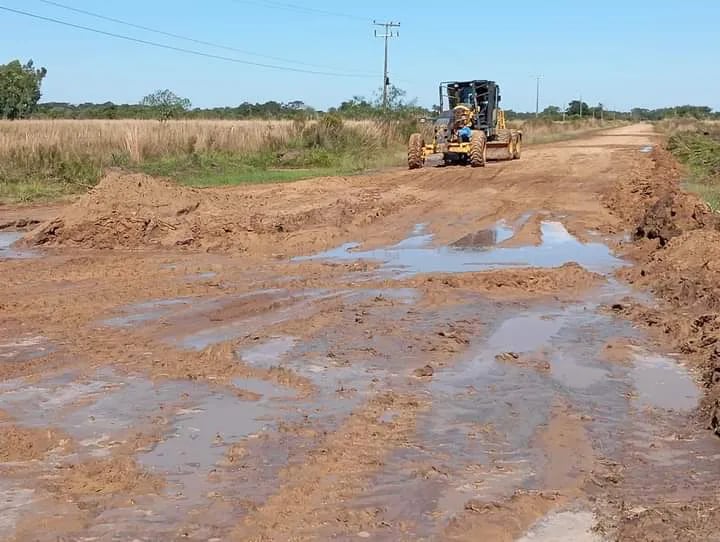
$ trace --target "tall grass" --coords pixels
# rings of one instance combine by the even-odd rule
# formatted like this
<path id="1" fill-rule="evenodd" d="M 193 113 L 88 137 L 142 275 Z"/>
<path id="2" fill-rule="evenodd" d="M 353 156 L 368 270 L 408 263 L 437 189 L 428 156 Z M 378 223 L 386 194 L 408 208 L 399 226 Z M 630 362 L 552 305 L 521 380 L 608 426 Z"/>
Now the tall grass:
<path id="1" fill-rule="evenodd" d="M 687 177 L 685 185 L 687 189 L 696 193 L 706 201 L 715 211 L 720 210 L 720 122 L 714 121 L 701 121 L 689 119 L 670 119 L 658 123 L 659 129 L 668 135 L 667 147 L 687 169 Z"/>
<path id="2" fill-rule="evenodd" d="M 160 122 L 149 120 L 48 120 L 0 121 L 0 198 L 30 199 L 44 194 L 50 196 L 81 191 L 97 182 L 105 167 L 122 167 L 171 175 L 180 167 L 179 176 L 186 172 L 188 178 L 201 178 L 203 171 L 227 177 L 232 169 L 249 172 L 254 179 L 259 169 L 280 168 L 286 169 L 343 167 L 343 172 L 373 165 L 381 150 L 404 144 L 408 127 L 398 122 L 344 121 L 336 117 L 329 116 L 320 121 L 198 120 Z"/>

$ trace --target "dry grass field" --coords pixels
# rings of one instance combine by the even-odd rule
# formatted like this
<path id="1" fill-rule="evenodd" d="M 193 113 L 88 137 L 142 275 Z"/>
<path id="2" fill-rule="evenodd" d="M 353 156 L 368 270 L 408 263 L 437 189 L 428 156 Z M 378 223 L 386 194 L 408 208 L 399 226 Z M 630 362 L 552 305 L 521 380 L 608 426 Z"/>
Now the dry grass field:
<path id="1" fill-rule="evenodd" d="M 413 121 L 342 120 L 337 117 L 328 116 L 318 121 L 265 120 L 182 120 L 162 122 L 154 120 L 40 120 L 0 121 L 0 201 L 27 201 L 56 198 L 85 191 L 96 184 L 106 168 L 115 167 L 175 178 L 183 183 L 196 186 L 285 181 L 328 175 L 346 175 L 389 166 L 401 166 L 405 163 L 406 141 L 411 132 L 419 130 L 431 131 L 431 123 L 421 125 Z M 545 143 L 578 136 L 592 130 L 609 126 L 591 119 L 564 122 L 532 121 L 513 123 L 524 130 L 526 143 Z"/>

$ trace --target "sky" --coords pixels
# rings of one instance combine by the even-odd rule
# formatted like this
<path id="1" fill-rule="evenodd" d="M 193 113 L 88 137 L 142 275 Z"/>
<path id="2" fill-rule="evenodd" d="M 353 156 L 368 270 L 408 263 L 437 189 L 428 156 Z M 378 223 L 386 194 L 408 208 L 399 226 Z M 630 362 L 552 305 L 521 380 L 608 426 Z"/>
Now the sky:
<path id="1" fill-rule="evenodd" d="M 367 0 L 352 3 L 329 0 L 56 0 L 65 5 L 173 34 L 226 47 L 222 49 L 122 25 L 64 9 L 39 0 L 0 0 L 0 6 L 143 40 L 235 59 L 221 60 L 141 44 L 0 10 L 0 62 L 31 59 L 49 70 L 43 85 L 43 101 L 136 103 L 151 91 L 167 88 L 189 99 L 196 107 L 233 106 L 246 101 L 302 101 L 321 110 L 357 95 L 373 97 L 382 84 L 383 40 L 374 38 L 372 21 L 400 21 L 399 36 L 390 41 L 390 81 L 426 107 L 436 103 L 438 82 L 446 80 L 492 79 L 501 85 L 504 108 L 519 111 L 535 111 L 536 75 L 541 75 L 540 107 L 563 105 L 580 97 L 591 106 L 601 103 L 608 109 L 627 110 L 635 106 L 653 108 L 685 104 L 708 105 L 720 111 L 720 83 L 718 26 L 720 6 L 719 0 L 576 0 L 444 3 L 403 0 Z M 250 65 L 245 61 L 323 73 L 308 73 Z M 483 6 L 475 15 L 471 6 Z"/>

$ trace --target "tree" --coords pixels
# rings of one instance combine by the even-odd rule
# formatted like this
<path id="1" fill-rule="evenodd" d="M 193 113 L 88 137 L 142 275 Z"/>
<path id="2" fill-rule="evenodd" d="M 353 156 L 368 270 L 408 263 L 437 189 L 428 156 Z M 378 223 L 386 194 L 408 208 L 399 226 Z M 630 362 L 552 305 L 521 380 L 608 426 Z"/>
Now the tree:
<path id="1" fill-rule="evenodd" d="M 143 106 L 156 110 L 161 121 L 165 121 L 172 118 L 176 118 L 180 116 L 191 108 L 191 103 L 189 99 L 180 97 L 166 89 L 157 91 L 144 97 L 140 103 Z"/>
<path id="2" fill-rule="evenodd" d="M 588 116 L 592 114 L 589 106 L 587 103 L 576 100 L 572 100 L 568 105 L 566 112 L 569 116 Z"/>
<path id="3" fill-rule="evenodd" d="M 35 109 L 41 96 L 41 83 L 47 73 L 46 68 L 35 69 L 32 59 L 23 66 L 18 59 L 0 66 L 0 117 L 13 120 L 30 116 Z"/>
<path id="4" fill-rule="evenodd" d="M 562 117 L 562 112 L 559 106 L 547 106 L 540 114 L 541 117 L 550 119 L 555 120 Z"/>

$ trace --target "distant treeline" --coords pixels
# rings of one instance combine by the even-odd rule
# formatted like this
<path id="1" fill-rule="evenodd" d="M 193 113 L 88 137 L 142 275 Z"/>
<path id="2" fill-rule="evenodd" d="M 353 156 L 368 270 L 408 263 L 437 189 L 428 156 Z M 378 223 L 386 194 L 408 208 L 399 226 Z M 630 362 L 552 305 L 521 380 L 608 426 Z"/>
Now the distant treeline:
<path id="1" fill-rule="evenodd" d="M 377 104 L 365 99 L 356 97 L 326 111 L 317 110 L 301 101 L 253 103 L 246 102 L 234 107 L 194 108 L 183 111 L 179 116 L 188 119 L 224 119 L 229 120 L 252 119 L 313 119 L 328 113 L 336 114 L 346 118 L 361 119 L 377 118 L 383 115 L 383 109 Z M 39 119 L 158 119 L 158 110 L 154 107 L 140 104 L 90 103 L 74 104 L 59 102 L 39 103 L 32 116 Z M 671 118 L 720 119 L 720 112 L 715 112 L 711 107 L 687 105 L 660 109 L 634 108 L 630 111 L 614 111 L 604 109 L 601 104 L 593 107 L 583 103 L 582 117 L 631 120 L 661 120 Z M 555 120 L 566 118 L 578 118 L 580 114 L 580 102 L 571 102 L 564 110 L 557 106 L 549 106 L 540 113 L 541 118 Z M 390 112 L 394 115 L 425 117 L 434 116 L 433 111 L 413 104 L 394 104 Z M 535 118 L 535 113 L 506 110 L 508 120 L 522 120 Z"/>

